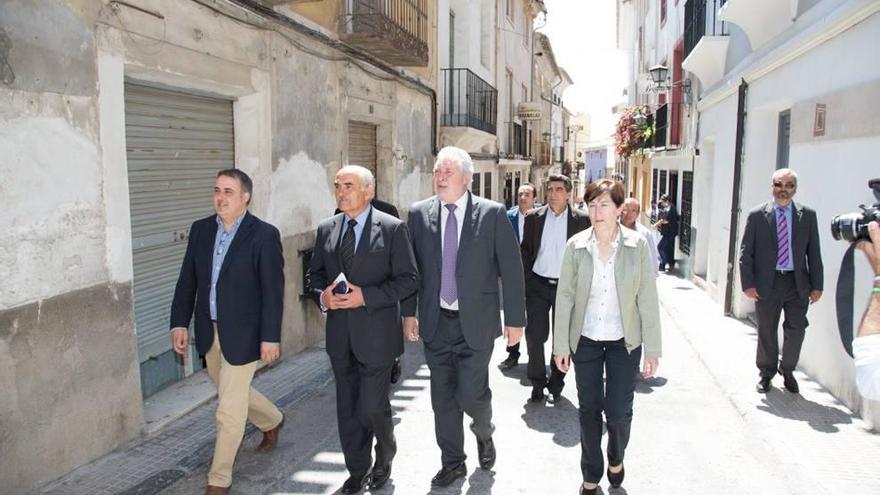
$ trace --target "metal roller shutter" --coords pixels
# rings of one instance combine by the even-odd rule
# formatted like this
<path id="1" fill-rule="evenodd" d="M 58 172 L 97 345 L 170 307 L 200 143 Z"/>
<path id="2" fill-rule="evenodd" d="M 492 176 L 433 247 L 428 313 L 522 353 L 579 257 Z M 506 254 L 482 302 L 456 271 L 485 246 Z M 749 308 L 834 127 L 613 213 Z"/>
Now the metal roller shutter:
<path id="1" fill-rule="evenodd" d="M 377 177 L 377 129 L 376 125 L 362 122 L 353 121 L 349 121 L 348 126 L 349 135 L 348 152 L 348 164 L 360 165 L 368 169 Z"/>
<path id="2" fill-rule="evenodd" d="M 212 193 L 216 171 L 234 166 L 232 101 L 188 94 L 126 82 L 125 89 L 126 137 L 134 275 L 134 312 L 140 362 L 156 359 L 171 350 L 168 333 L 171 300 L 185 250 L 191 224 L 194 220 L 213 214 Z M 146 376 L 144 395 L 151 395 L 148 391 Z"/>

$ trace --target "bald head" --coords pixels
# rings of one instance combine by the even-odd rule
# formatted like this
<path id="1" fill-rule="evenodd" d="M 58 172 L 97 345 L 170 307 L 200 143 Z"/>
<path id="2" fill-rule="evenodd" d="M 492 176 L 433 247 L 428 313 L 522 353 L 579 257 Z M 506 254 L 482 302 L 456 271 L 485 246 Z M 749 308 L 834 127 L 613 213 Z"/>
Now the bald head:
<path id="1" fill-rule="evenodd" d="M 626 227 L 632 229 L 636 229 L 635 224 L 638 219 L 641 209 L 639 201 L 634 198 L 627 198 L 622 205 L 620 220 L 621 224 Z"/>

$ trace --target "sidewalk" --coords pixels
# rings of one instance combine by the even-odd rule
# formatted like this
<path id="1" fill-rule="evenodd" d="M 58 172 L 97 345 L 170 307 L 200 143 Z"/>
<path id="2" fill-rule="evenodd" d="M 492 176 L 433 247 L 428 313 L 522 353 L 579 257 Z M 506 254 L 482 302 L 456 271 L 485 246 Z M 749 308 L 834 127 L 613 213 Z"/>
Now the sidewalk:
<path id="1" fill-rule="evenodd" d="M 604 492 L 620 494 L 806 494 L 880 494 L 880 475 L 875 459 L 880 450 L 880 436 L 867 432 L 867 426 L 806 375 L 798 373 L 803 395 L 792 395 L 776 387 L 766 396 L 754 393 L 754 329 L 745 323 L 721 316 L 721 309 L 689 282 L 663 275 L 658 280 L 662 305 L 664 352 L 658 376 L 638 385 L 632 436 L 627 455 L 625 489 Z M 439 451 L 434 440 L 428 373 L 419 344 L 407 343 L 403 382 L 392 388 L 399 451 L 393 466 L 392 481 L 377 493 L 388 494 L 575 494 L 580 481 L 577 402 L 573 376 L 567 377 L 563 400 L 555 405 L 530 403 L 524 355 L 519 366 L 504 375 L 494 366 L 505 358 L 504 343 L 498 340 L 490 369 L 498 461 L 492 472 L 478 469 L 474 437 L 466 432 L 468 479 L 443 490 L 431 490 L 430 479 L 439 468 Z M 288 418 L 277 451 L 265 455 L 253 452 L 261 437 L 251 427 L 237 459 L 232 494 L 334 494 L 347 478 L 336 432 L 334 386 L 324 350 L 309 350 L 258 375 L 254 385 L 282 407 Z M 56 494 L 202 494 L 213 447 L 215 401 L 211 401 L 145 440 L 78 469 L 43 489 L 41 493 Z"/>

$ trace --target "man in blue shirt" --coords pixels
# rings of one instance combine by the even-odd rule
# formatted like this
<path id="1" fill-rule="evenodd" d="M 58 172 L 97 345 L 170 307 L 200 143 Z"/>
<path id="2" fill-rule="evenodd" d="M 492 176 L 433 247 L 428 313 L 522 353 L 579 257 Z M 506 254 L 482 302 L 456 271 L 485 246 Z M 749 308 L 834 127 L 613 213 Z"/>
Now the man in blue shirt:
<path id="1" fill-rule="evenodd" d="M 533 184 L 529 183 L 524 183 L 519 188 L 517 194 L 517 205 L 508 210 L 507 215 L 514 229 L 517 242 L 521 242 L 524 228 L 524 223 L 526 214 L 537 206 L 535 202 L 536 198 L 536 190 Z M 503 371 L 517 366 L 520 355 L 520 342 L 507 347 L 508 357 L 497 366 Z"/>
<path id="2" fill-rule="evenodd" d="M 206 495 L 222 495 L 228 493 L 232 480 L 232 467 L 249 419 L 265 434 L 258 450 L 267 451 L 276 447 L 283 420 L 282 411 L 250 386 L 259 359 L 268 364 L 279 358 L 284 285 L 282 248 L 279 231 L 247 211 L 253 188 L 251 179 L 237 168 L 218 172 L 214 189 L 214 206 L 218 214 L 193 222 L 171 309 L 171 336 L 174 351 L 186 358 L 189 337 L 188 328 L 193 316 L 197 352 L 205 357 L 209 375 L 218 388 L 217 435 L 213 460 L 208 476 Z"/>
<path id="3" fill-rule="evenodd" d="M 797 175 L 792 169 L 779 169 L 773 175 L 771 181 L 772 200 L 757 206 L 749 212 L 741 244 L 740 269 L 741 283 L 745 296 L 754 301 L 758 325 L 758 340 L 756 362 L 760 376 L 756 388 L 759 393 L 769 392 L 772 377 L 778 372 L 783 375 L 785 388 L 792 393 L 799 393 L 799 387 L 793 373 L 798 361 L 808 322 L 806 316 L 809 305 L 820 300 L 823 288 L 823 271 L 816 215 L 815 211 L 792 200 L 797 191 Z M 779 360 L 778 327 L 782 311 L 785 315 L 783 326 L 784 338 L 781 355 Z"/>

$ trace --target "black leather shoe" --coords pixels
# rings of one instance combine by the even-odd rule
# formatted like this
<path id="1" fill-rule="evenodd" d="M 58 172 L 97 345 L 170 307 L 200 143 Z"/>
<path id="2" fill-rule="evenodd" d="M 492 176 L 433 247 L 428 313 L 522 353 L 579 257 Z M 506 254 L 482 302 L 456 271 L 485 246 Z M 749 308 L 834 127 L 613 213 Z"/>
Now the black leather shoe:
<path id="1" fill-rule="evenodd" d="M 496 458 L 496 450 L 492 439 L 491 437 L 485 440 L 481 440 L 477 439 L 478 452 L 478 456 L 480 467 L 485 470 L 490 470 L 494 466 Z"/>
<path id="2" fill-rule="evenodd" d="M 344 483 L 340 493 L 348 495 L 356 494 L 362 491 L 370 481 L 371 475 L 369 472 L 361 476 L 350 476 Z"/>
<path id="3" fill-rule="evenodd" d="M 392 464 L 389 462 L 384 465 L 374 465 L 371 478 L 369 485 L 369 490 L 378 490 L 384 486 L 390 478 Z"/>
<path id="4" fill-rule="evenodd" d="M 783 375 L 784 385 L 785 389 L 791 393 L 798 394 L 799 392 L 799 385 L 792 372 L 779 372 Z"/>
<path id="5" fill-rule="evenodd" d="M 467 469 L 465 463 L 463 462 L 456 467 L 449 469 L 444 467 L 432 478 L 431 483 L 434 486 L 444 487 L 448 486 L 457 480 L 465 477 L 467 473 Z"/>
<path id="6" fill-rule="evenodd" d="M 544 400 L 545 396 L 543 391 L 543 387 L 533 387 L 530 399 L 533 402 L 539 402 Z"/>
<path id="7" fill-rule="evenodd" d="M 771 378 L 767 377 L 762 377 L 757 384 L 756 387 L 757 392 L 762 393 L 766 393 L 770 391 L 771 385 Z"/>
<path id="8" fill-rule="evenodd" d="M 598 495 L 598 486 L 591 489 L 587 489 L 581 483 L 580 494 L 581 495 Z"/>
<path id="9" fill-rule="evenodd" d="M 401 363 L 399 358 L 396 358 L 392 366 L 391 371 L 390 383 L 395 384 L 399 382 L 402 372 L 402 368 Z"/>
<path id="10" fill-rule="evenodd" d="M 499 369 L 503 371 L 511 369 L 517 366 L 518 362 L 518 356 L 511 354 L 508 358 L 501 362 L 498 366 Z"/>
<path id="11" fill-rule="evenodd" d="M 616 473 L 612 472 L 609 467 L 606 473 L 609 482 L 612 488 L 618 488 L 621 486 L 624 479 L 625 471 L 624 467 L 621 464 L 621 470 Z"/>

